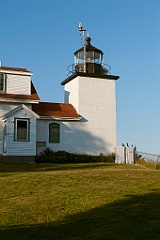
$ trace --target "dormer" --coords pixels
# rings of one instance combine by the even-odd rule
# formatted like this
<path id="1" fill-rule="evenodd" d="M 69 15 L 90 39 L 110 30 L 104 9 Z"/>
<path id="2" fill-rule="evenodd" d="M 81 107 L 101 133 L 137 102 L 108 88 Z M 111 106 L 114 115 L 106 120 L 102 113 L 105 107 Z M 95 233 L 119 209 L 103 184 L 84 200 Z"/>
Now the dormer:
<path id="1" fill-rule="evenodd" d="M 39 102 L 39 98 L 37 93 L 31 80 L 32 72 L 31 72 L 24 68 L 17 68 L 0 66 L 0 101 L 3 102 L 7 101 L 7 102 L 12 99 L 12 103 L 14 101 L 23 103 L 26 102 Z"/>
<path id="2" fill-rule="evenodd" d="M 31 72 L 24 68 L 14 68 L 0 66 L 0 93 L 15 94 L 19 94 L 30 95 L 31 93 L 31 80 L 32 72 Z"/>

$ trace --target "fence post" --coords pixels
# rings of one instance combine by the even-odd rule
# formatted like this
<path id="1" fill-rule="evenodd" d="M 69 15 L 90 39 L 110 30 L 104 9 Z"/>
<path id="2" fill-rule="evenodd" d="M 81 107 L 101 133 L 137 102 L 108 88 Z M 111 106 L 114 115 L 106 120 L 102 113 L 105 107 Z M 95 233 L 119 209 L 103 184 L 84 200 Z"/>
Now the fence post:
<path id="1" fill-rule="evenodd" d="M 158 155 L 155 165 L 155 169 L 157 169 L 158 163 L 159 163 L 160 155 Z"/>

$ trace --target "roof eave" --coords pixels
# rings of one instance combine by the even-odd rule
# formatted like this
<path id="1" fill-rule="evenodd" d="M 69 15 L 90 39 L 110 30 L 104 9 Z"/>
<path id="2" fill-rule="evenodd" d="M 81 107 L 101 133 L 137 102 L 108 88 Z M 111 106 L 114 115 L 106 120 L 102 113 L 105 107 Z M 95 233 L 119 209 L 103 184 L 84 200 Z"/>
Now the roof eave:
<path id="1" fill-rule="evenodd" d="M 48 120 L 63 121 L 80 121 L 81 119 L 81 117 L 65 117 L 51 116 L 40 116 L 40 118 L 38 119 L 44 120 Z"/>
<path id="2" fill-rule="evenodd" d="M 8 112 L 1 116 L 2 121 L 3 120 L 7 118 L 20 110 L 23 109 L 34 116 L 34 117 L 38 119 L 39 117 L 39 115 L 38 114 L 34 112 L 25 105 L 23 104 L 20 105 L 12 110 Z"/>
<path id="3" fill-rule="evenodd" d="M 11 103 L 15 102 L 27 104 L 25 103 L 37 103 L 35 104 L 39 103 L 40 100 L 36 100 L 26 99 L 21 99 L 7 98 L 0 98 L 0 102 L 13 102 Z"/>
<path id="4" fill-rule="evenodd" d="M 28 72 L 18 71 L 6 70 L 0 69 L 0 72 L 3 73 L 11 74 L 22 75 L 31 76 L 34 74 L 32 72 Z"/>
<path id="5" fill-rule="evenodd" d="M 118 80 L 119 78 L 119 76 L 113 75 L 108 75 L 100 74 L 90 73 L 76 72 L 78 73 L 74 73 L 63 81 L 62 80 L 61 85 L 64 85 L 69 82 L 73 79 L 79 76 L 82 77 L 88 77 L 97 78 L 101 78 L 111 80 Z"/>

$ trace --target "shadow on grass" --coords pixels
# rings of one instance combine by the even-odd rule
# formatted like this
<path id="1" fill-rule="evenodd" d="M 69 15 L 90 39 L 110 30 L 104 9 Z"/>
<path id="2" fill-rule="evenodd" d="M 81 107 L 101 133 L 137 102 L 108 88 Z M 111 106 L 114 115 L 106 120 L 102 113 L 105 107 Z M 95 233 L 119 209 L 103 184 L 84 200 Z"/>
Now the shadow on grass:
<path id="1" fill-rule="evenodd" d="M 107 205 L 84 212 L 73 215 L 67 217 L 61 222 L 52 223 L 28 226 L 16 226 L 9 228 L 0 231 L 0 239 L 6 240 L 7 239 L 13 240 L 16 239 L 21 239 L 25 240 L 29 239 L 38 240 L 48 239 L 59 240 L 57 239 L 70 240 L 95 240 L 93 239 L 116 240 L 159 240 L 160 238 L 160 193 L 153 191 L 147 194 L 143 195 L 136 195 L 124 196 L 124 199 Z"/>
<path id="2" fill-rule="evenodd" d="M 113 163 L 92 163 L 68 164 L 7 164 L 1 163 L 0 166 L 0 173 L 4 173 L 21 172 L 26 172 L 31 171 L 29 172 L 48 171 L 56 171 L 67 170 L 92 169 L 104 167 L 111 167 L 116 165 Z"/>

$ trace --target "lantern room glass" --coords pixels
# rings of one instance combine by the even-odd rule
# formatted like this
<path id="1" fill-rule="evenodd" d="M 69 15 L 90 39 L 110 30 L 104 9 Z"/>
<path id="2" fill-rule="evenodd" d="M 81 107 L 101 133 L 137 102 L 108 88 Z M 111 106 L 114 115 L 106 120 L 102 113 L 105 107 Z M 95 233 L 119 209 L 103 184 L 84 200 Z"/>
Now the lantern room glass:
<path id="1" fill-rule="evenodd" d="M 91 51 L 87 51 L 86 54 L 86 62 L 91 63 L 93 63 L 102 64 L 103 56 L 103 54 L 99 52 Z M 80 52 L 77 52 L 75 55 L 75 64 L 80 64 L 84 63 L 84 51 Z"/>

